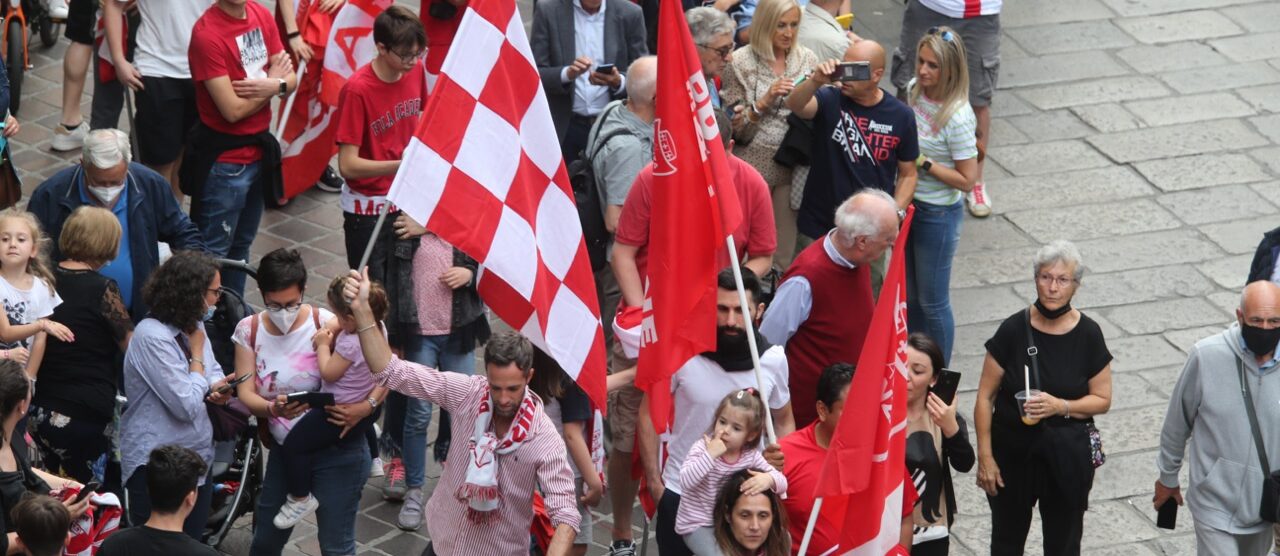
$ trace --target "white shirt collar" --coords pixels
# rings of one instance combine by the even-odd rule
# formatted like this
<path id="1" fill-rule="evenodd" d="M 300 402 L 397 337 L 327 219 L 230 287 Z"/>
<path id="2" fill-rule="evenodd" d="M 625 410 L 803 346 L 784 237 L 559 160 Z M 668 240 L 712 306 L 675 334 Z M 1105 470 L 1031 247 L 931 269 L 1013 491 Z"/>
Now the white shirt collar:
<path id="1" fill-rule="evenodd" d="M 834 243 L 833 237 L 837 230 L 833 229 L 823 238 L 823 243 L 824 249 L 829 258 L 838 265 L 848 268 L 856 268 L 856 265 L 839 253 Z"/>
<path id="2" fill-rule="evenodd" d="M 606 0 L 602 0 L 599 10 L 593 14 L 586 11 L 582 6 L 580 0 L 573 0 L 573 4 L 575 11 L 584 16 L 591 17 L 602 16 L 605 12 L 608 3 Z"/>

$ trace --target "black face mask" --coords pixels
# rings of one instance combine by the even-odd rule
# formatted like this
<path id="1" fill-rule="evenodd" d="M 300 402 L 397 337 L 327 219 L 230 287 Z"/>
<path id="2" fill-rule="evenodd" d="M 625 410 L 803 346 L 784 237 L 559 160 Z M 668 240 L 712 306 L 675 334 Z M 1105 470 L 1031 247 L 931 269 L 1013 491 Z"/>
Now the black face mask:
<path id="1" fill-rule="evenodd" d="M 714 361 L 727 371 L 738 371 L 751 370 L 753 366 L 748 339 L 744 330 L 725 326 L 717 327 L 717 350 L 705 352 L 702 355 Z M 756 337 L 757 347 L 761 355 L 770 347 L 757 332 Z M 730 333 L 731 329 L 737 333 Z"/>
<path id="2" fill-rule="evenodd" d="M 1048 309 L 1041 301 L 1038 297 L 1034 303 L 1034 304 L 1034 305 L 1042 316 L 1050 320 L 1056 319 L 1070 312 L 1072 308 L 1069 301 L 1065 304 L 1057 309 L 1053 310 Z"/>
<path id="3" fill-rule="evenodd" d="M 1242 323 L 1241 328 L 1242 335 L 1246 346 L 1254 355 L 1259 356 L 1266 355 L 1272 353 L 1280 342 L 1280 328 L 1266 329 L 1261 328 Z"/>

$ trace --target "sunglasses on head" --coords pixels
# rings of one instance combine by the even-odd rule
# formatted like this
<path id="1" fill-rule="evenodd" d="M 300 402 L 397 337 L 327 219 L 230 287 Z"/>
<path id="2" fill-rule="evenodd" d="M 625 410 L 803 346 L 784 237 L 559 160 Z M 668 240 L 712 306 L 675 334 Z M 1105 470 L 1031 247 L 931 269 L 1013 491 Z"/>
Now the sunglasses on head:
<path id="1" fill-rule="evenodd" d="M 927 34 L 932 35 L 939 35 L 946 42 L 953 42 L 955 37 L 951 31 L 947 30 L 942 30 L 938 27 L 935 26 L 928 29 Z"/>

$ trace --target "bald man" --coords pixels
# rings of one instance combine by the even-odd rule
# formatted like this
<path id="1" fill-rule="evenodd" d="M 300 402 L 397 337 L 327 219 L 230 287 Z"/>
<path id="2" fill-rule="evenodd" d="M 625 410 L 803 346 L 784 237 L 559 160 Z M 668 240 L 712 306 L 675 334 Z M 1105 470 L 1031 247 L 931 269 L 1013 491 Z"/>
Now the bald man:
<path id="1" fill-rule="evenodd" d="M 1263 495 L 1263 479 L 1280 460 L 1280 370 L 1276 349 L 1280 334 L 1280 286 L 1267 281 L 1256 281 L 1245 287 L 1235 322 L 1226 330 L 1196 342 L 1174 388 L 1163 425 L 1157 464 L 1159 475 L 1154 487 L 1153 505 L 1157 509 L 1171 498 L 1181 505 L 1184 501 L 1179 484 L 1179 474 L 1185 460 L 1190 466 L 1186 500 L 1194 520 L 1198 554 L 1266 555 L 1272 544 L 1272 525 L 1262 519 L 1259 512 Z M 1250 424 L 1249 406 L 1253 406 L 1267 464 L 1261 464 Z"/>
<path id="2" fill-rule="evenodd" d="M 885 71 L 886 57 L 884 48 L 873 40 L 855 40 L 844 53 L 843 62 L 869 65 L 869 79 L 854 81 L 835 81 L 834 75 L 841 62 L 833 59 L 821 63 L 787 98 L 787 107 L 802 118 L 813 120 L 812 166 L 806 183 L 797 222 L 797 253 L 833 228 L 836 206 L 864 187 L 882 190 L 894 198 L 901 217 L 912 200 L 917 180 L 916 160 L 919 156 L 917 129 L 914 113 L 909 107 L 878 86 Z M 882 256 L 872 267 L 872 289 L 878 291 L 884 273 Z"/>

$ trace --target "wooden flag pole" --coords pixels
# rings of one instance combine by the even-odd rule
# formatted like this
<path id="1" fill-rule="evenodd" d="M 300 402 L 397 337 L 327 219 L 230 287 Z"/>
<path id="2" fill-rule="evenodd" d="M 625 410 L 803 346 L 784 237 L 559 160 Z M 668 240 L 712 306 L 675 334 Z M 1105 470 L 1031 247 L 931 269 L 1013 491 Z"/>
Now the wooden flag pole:
<path id="1" fill-rule="evenodd" d="M 768 404 L 768 394 L 764 388 L 763 383 L 760 359 L 755 334 L 755 326 L 752 316 L 753 307 L 748 304 L 742 277 L 740 260 L 738 256 L 734 237 L 730 234 L 726 236 L 726 246 L 730 255 L 733 273 L 740 303 L 755 375 L 757 386 L 765 412 L 765 419 L 767 444 L 776 443 L 777 437 L 772 420 L 771 409 Z"/>

